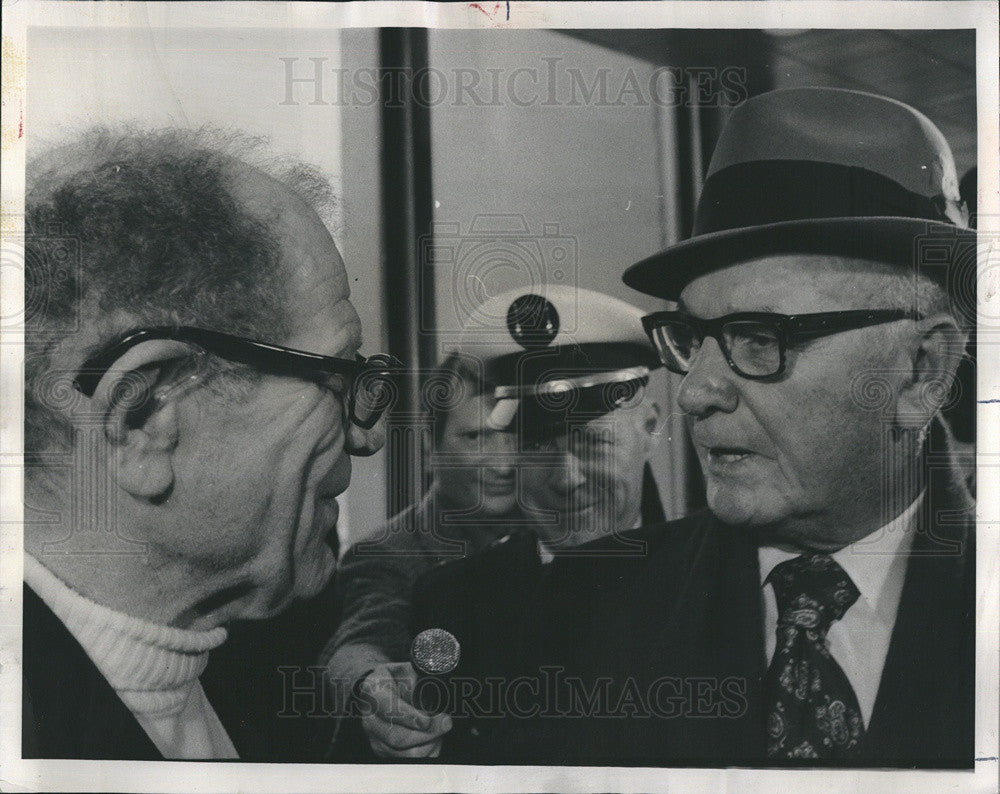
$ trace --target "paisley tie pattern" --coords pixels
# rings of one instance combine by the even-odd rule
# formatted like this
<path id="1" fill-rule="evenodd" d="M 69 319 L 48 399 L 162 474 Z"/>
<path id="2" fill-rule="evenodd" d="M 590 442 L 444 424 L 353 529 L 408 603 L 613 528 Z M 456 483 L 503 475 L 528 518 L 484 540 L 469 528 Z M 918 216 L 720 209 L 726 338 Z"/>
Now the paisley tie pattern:
<path id="1" fill-rule="evenodd" d="M 784 759 L 829 759 L 848 758 L 861 739 L 864 728 L 856 695 L 844 672 L 830 653 L 827 633 L 833 621 L 840 619 L 859 596 L 859 592 L 845 571 L 828 555 L 801 555 L 776 566 L 766 580 L 773 585 L 778 608 L 777 645 L 764 681 L 768 757 Z"/>

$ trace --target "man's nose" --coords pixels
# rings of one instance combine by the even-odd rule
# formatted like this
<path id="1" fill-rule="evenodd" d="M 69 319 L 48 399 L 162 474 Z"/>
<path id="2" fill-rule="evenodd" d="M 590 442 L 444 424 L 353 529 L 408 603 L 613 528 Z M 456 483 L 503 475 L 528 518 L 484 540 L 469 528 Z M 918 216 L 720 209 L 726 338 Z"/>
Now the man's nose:
<path id="1" fill-rule="evenodd" d="M 587 481 L 581 462 L 572 452 L 566 452 L 561 456 L 562 460 L 552 473 L 550 481 L 555 490 L 562 493 L 570 493 L 574 490 L 584 485 Z"/>
<path id="2" fill-rule="evenodd" d="M 736 409 L 738 402 L 738 391 L 733 379 L 739 377 L 731 370 L 716 340 L 708 337 L 704 341 L 689 371 L 684 377 L 678 392 L 678 404 L 684 412 L 698 418 L 705 417 L 716 411 L 730 413 Z"/>
<path id="3" fill-rule="evenodd" d="M 516 452 L 516 439 L 513 433 L 505 432 L 495 432 L 485 435 L 484 450 L 487 454 L 487 467 L 502 476 L 512 475 L 514 471 L 514 456 Z"/>

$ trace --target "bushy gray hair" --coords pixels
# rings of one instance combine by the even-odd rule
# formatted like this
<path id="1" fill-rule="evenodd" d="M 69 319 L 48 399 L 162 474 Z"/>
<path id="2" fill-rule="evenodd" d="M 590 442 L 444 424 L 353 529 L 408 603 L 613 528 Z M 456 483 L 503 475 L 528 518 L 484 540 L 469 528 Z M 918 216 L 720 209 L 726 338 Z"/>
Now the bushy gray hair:
<path id="1" fill-rule="evenodd" d="M 104 127 L 90 129 L 69 142 L 31 155 L 26 166 L 25 271 L 26 297 L 25 356 L 26 360 L 25 451 L 69 446 L 69 420 L 46 398 L 44 381 L 60 343 L 82 327 L 96 332 L 97 340 L 90 353 L 136 326 L 191 325 L 279 342 L 290 332 L 278 241 L 264 219 L 256 216 L 234 197 L 234 166 L 243 162 L 280 181 L 322 214 L 333 204 L 330 183 L 308 166 L 266 156 L 265 140 L 216 129 L 154 131 Z M 250 379 L 250 372 L 214 360 L 214 374 Z"/>

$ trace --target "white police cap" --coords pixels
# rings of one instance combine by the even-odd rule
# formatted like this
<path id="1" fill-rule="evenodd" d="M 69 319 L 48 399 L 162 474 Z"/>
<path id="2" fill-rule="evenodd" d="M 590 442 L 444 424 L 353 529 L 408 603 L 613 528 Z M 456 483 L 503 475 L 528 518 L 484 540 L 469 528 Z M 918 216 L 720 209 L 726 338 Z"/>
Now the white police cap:
<path id="1" fill-rule="evenodd" d="M 487 378 L 492 384 L 497 402 L 486 423 L 495 429 L 507 429 L 524 401 L 544 406 L 586 406 L 591 413 L 610 410 L 629 393 L 629 384 L 646 383 L 651 369 L 660 366 L 659 358 L 645 335 L 640 321 L 645 312 L 627 302 L 583 288 L 558 285 L 541 285 L 534 289 L 509 290 L 484 302 L 473 313 L 460 345 L 463 352 L 486 362 Z"/>

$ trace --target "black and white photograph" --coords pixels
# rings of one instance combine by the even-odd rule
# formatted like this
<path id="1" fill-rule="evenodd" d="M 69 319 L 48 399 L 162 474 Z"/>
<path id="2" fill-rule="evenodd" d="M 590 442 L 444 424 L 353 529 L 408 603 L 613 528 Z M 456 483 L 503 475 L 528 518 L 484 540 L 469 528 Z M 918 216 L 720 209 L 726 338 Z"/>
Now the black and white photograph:
<path id="1" fill-rule="evenodd" d="M 1000 791 L 998 677 L 1000 473 L 1000 239 L 997 2 L 849 2 L 407 3 L 71 2 L 4 2 L 3 109 L 0 789 L 7 791 Z"/>

